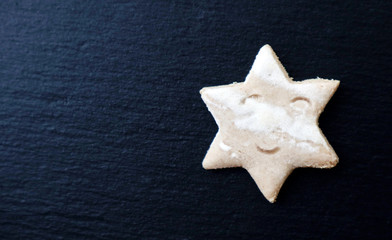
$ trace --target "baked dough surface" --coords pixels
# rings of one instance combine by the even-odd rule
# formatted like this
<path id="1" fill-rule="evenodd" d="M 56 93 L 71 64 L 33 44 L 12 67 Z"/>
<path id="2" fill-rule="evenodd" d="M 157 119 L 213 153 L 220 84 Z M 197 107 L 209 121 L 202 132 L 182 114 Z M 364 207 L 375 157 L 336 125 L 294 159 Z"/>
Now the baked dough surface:
<path id="1" fill-rule="evenodd" d="M 303 167 L 326 168 L 334 167 L 338 162 L 338 157 L 317 125 L 319 116 L 339 85 L 339 81 L 318 78 L 295 82 L 290 78 L 274 52 L 268 44 L 261 48 L 245 81 L 240 83 L 204 88 L 200 91 L 203 100 L 216 121 L 219 129 L 203 161 L 203 168 L 208 169 L 213 169 L 235 167 L 242 167 L 248 171 L 267 200 L 271 202 L 275 202 L 280 189 L 288 176 L 295 168 Z"/>

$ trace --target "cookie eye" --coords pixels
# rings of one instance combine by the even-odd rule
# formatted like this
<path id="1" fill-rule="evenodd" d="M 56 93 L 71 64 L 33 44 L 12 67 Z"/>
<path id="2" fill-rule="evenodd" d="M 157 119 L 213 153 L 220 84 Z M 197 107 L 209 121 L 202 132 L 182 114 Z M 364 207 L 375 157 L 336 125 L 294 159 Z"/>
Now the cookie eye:
<path id="1" fill-rule="evenodd" d="M 261 98 L 261 95 L 257 94 L 253 94 L 247 97 L 249 99 L 257 99 Z"/>
<path id="2" fill-rule="evenodd" d="M 296 97 L 292 99 L 290 105 L 293 109 L 297 110 L 302 111 L 308 108 L 311 104 L 310 100 L 308 98 L 302 97 Z"/>
<path id="3" fill-rule="evenodd" d="M 261 95 L 257 94 L 252 94 L 242 99 L 241 102 L 243 105 L 246 101 L 247 100 L 252 99 L 257 101 L 258 100 L 262 98 Z"/>

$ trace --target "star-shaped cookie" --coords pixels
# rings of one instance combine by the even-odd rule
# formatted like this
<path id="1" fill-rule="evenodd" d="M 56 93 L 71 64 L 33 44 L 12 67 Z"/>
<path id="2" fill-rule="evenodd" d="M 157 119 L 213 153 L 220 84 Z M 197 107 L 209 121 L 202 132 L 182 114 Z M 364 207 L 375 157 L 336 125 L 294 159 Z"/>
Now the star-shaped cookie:
<path id="1" fill-rule="evenodd" d="M 300 81 L 292 81 L 270 46 L 265 44 L 260 50 L 247 77 L 244 82 L 212 87 L 203 88 L 200 92 L 203 100 L 214 117 L 219 129 L 202 163 L 205 169 L 214 169 L 234 167 L 243 167 L 248 171 L 265 197 L 271 202 L 275 202 L 277 196 L 282 185 L 290 173 L 296 168 L 303 167 L 326 168 L 334 167 L 338 162 L 338 157 L 318 126 L 318 119 L 325 106 L 336 90 L 340 82 L 336 80 L 328 80 L 319 78 Z"/>

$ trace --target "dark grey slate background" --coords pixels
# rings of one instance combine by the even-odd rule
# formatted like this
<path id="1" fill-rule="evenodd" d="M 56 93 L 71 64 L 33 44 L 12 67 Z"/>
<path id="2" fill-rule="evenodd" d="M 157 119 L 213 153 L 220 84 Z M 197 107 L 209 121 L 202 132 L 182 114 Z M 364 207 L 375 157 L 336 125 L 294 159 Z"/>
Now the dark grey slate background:
<path id="1" fill-rule="evenodd" d="M 356 238 L 391 239 L 392 190 L 391 133 L 391 1 L 230 1 L 2 1 L 0 8 L 0 239 L 7 239 L 339 239 Z M 198 92 L 201 87 L 243 81 L 260 47 L 267 42 L 273 47 L 291 76 L 298 80 L 319 76 L 341 80 L 341 85 L 320 119 L 320 126 L 341 159 L 339 165 L 331 170 L 297 169 L 285 183 L 275 205 L 265 200 L 248 174 L 242 169 L 202 170 L 201 162 L 217 128 L 201 99 Z"/>

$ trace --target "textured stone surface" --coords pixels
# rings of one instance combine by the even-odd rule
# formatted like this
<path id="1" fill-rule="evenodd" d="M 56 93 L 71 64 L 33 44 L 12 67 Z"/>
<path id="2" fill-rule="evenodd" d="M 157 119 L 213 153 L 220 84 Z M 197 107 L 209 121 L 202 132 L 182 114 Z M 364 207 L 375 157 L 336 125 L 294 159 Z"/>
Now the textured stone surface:
<path id="1" fill-rule="evenodd" d="M 391 236 L 391 120 L 391 4 L 387 1 L 296 1 L 194 1 L 17 1 L 3 0 L 0 4 L 0 239 L 219 239 L 264 237 L 270 239 L 370 238 L 381 239 Z M 272 45 L 289 72 L 297 80 L 318 76 L 342 80 L 339 89 L 320 118 L 320 126 L 340 158 L 338 166 L 330 170 L 296 169 L 282 188 L 277 204 L 272 205 L 265 201 L 245 170 L 237 169 L 206 171 L 202 169 L 201 162 L 217 128 L 200 97 L 199 90 L 205 86 L 228 84 L 246 76 L 260 46 L 267 43 Z"/>

